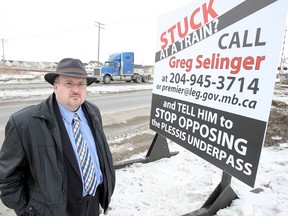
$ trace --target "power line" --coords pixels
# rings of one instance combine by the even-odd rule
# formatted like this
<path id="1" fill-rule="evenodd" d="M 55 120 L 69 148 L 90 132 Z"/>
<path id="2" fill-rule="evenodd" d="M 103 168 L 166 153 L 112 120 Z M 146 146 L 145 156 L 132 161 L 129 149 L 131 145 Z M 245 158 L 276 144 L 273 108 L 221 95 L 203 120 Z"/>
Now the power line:
<path id="1" fill-rule="evenodd" d="M 115 25 L 120 24 L 133 23 L 148 22 L 156 21 L 156 19 L 154 18 L 150 19 L 146 19 L 138 20 L 126 20 L 125 22 L 125 20 L 117 22 L 114 22 L 108 23 L 105 25 L 113 25 L 117 24 Z"/>
<path id="2" fill-rule="evenodd" d="M 74 28 L 66 29 L 58 31 L 46 32 L 40 34 L 36 34 L 20 36 L 12 38 L 7 38 L 10 40 L 28 39 L 30 38 L 41 37 L 51 35 L 59 34 L 71 31 L 77 31 L 81 29 L 87 29 L 92 27 L 90 26 L 80 26 Z M 144 19 L 142 20 L 130 20 L 115 22 L 107 23 L 106 25 L 115 25 L 131 23 L 137 23 L 150 21 L 154 21 L 157 19 Z M 99 22 L 95 22 L 95 26 L 99 27 L 99 25 L 105 25 L 103 24 Z M 105 28 L 101 27 L 99 28 L 103 28 L 103 29 Z"/>
<path id="3" fill-rule="evenodd" d="M 26 35 L 13 38 L 9 38 L 9 40 L 13 40 L 26 39 L 38 37 L 46 37 L 44 36 L 59 34 L 67 32 L 76 31 L 80 30 L 81 29 L 86 29 L 94 27 L 92 26 L 84 26 L 80 27 L 77 27 L 64 30 L 58 31 L 49 32 L 45 32 L 40 34 Z"/>

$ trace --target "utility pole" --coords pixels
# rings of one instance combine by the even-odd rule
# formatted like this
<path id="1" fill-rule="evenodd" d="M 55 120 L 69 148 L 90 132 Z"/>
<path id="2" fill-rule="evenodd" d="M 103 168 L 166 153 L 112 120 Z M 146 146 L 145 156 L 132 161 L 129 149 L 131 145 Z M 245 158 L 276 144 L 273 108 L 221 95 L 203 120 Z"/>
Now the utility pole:
<path id="1" fill-rule="evenodd" d="M 8 42 L 6 41 L 2 38 L 2 59 L 4 67 L 5 65 L 5 56 L 4 47 L 4 43 Z"/>
<path id="2" fill-rule="evenodd" d="M 104 29 L 103 25 L 104 27 L 104 24 L 99 22 L 95 22 L 95 26 L 98 27 L 98 57 L 97 62 L 98 60 L 98 67 L 99 65 L 99 56 L 100 54 L 99 55 L 100 51 L 100 30 L 101 28 Z"/>

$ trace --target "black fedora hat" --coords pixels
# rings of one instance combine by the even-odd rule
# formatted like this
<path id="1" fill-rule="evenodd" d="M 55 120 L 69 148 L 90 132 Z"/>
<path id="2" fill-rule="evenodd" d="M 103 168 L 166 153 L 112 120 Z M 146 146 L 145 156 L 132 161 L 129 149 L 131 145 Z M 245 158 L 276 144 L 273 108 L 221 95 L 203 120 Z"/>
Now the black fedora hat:
<path id="1" fill-rule="evenodd" d="M 90 85 L 96 81 L 96 78 L 92 77 L 87 75 L 85 68 L 82 62 L 78 59 L 68 58 L 63 58 L 58 64 L 57 70 L 54 72 L 50 72 L 46 74 L 45 75 L 44 77 L 47 82 L 53 85 L 54 85 L 54 81 L 57 76 L 60 75 L 68 76 L 73 77 L 86 78 L 87 80 L 87 85 Z"/>

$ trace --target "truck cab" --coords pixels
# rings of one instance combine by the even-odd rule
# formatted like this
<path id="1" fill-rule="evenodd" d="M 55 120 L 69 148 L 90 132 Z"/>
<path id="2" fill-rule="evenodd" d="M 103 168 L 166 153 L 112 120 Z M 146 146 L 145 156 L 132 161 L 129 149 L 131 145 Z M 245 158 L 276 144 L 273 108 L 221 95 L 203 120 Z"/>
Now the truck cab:
<path id="1" fill-rule="evenodd" d="M 109 56 L 108 60 L 104 63 L 103 67 L 98 70 L 94 71 L 94 75 L 96 75 L 97 81 L 98 82 L 102 81 L 106 84 L 110 83 L 112 81 L 117 81 L 115 80 L 130 82 L 130 81 L 139 82 L 143 81 L 144 82 L 148 82 L 148 77 L 146 77 L 143 72 L 142 74 L 137 71 L 135 71 L 134 62 L 134 53 L 132 52 L 121 52 L 119 53 L 115 53 Z"/>
<path id="2" fill-rule="evenodd" d="M 121 75 L 125 74 L 129 75 L 133 74 L 134 68 L 134 53 L 130 52 L 127 52 L 123 53 L 116 53 L 111 55 L 107 61 L 105 61 L 104 65 L 101 70 L 102 75 L 107 74 L 113 74 L 113 75 L 117 74 L 117 75 L 121 74 Z"/>

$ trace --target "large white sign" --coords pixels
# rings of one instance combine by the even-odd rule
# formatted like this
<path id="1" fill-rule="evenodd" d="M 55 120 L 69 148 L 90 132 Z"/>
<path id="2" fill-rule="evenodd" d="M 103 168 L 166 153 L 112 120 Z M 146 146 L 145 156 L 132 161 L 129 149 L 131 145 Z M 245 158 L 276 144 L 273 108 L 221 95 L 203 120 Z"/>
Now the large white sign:
<path id="1" fill-rule="evenodd" d="M 211 0 L 199 1 L 160 17 L 158 25 L 157 48 L 155 56 L 155 74 L 151 112 L 150 128 L 172 140 L 210 162 L 251 186 L 254 185 L 260 155 L 270 111 L 276 75 L 284 33 L 288 0 L 237 0 L 229 1 Z"/>

